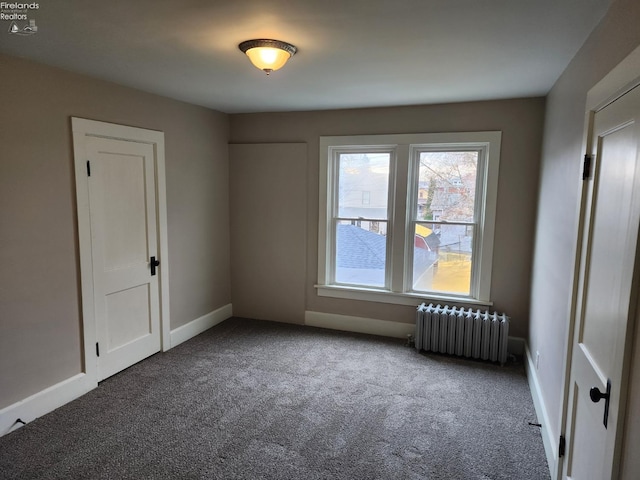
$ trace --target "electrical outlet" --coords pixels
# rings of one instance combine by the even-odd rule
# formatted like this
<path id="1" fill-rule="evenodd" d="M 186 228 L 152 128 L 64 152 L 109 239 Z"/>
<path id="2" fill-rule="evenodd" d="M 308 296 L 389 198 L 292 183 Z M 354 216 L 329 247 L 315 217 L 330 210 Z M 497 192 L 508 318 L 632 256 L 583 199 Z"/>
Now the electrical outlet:
<path id="1" fill-rule="evenodd" d="M 539 367 L 539 363 L 540 355 L 539 351 L 536 351 L 535 363 L 535 367 L 537 371 Z"/>

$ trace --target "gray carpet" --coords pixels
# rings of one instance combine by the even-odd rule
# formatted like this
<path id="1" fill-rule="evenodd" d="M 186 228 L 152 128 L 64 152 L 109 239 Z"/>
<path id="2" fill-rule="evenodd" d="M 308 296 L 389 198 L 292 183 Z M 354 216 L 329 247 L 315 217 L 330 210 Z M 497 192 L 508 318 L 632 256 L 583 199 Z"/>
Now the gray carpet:
<path id="1" fill-rule="evenodd" d="M 539 428 L 527 424 L 536 420 L 522 365 L 514 362 L 505 367 L 446 356 L 418 353 L 398 340 L 244 319 L 231 319 L 163 354 L 158 354 L 105 381 L 88 394 L 0 439 L 0 479 L 202 479 L 401 479 L 549 479 Z"/>

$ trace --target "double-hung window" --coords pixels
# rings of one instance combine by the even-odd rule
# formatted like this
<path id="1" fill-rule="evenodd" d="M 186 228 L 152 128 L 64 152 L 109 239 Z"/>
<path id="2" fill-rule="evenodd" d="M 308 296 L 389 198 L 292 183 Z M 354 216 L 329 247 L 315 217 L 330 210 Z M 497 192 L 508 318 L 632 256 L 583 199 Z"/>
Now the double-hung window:
<path id="1" fill-rule="evenodd" d="M 390 185 L 393 178 L 392 173 L 395 162 L 393 148 L 381 148 L 336 149 L 333 172 L 332 207 L 330 231 L 332 241 L 332 283 L 340 285 L 352 285 L 364 287 L 389 288 L 389 273 L 388 262 L 391 237 L 388 233 L 389 222 L 392 215 L 393 198 L 389 197 L 393 190 Z"/>
<path id="2" fill-rule="evenodd" d="M 496 131 L 436 134 L 379 135 L 350 137 L 320 137 L 320 202 L 318 295 L 415 305 L 416 297 L 482 304 L 490 303 L 491 271 L 501 133 Z"/>

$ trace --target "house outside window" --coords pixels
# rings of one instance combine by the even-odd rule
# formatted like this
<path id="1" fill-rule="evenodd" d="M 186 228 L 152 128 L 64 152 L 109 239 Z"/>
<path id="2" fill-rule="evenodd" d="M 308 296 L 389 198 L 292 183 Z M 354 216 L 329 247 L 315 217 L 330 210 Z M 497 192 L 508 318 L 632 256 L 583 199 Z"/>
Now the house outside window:
<path id="1" fill-rule="evenodd" d="M 318 295 L 414 305 L 417 298 L 490 305 L 490 285 L 501 132 L 466 132 L 439 134 L 379 135 L 350 137 L 320 137 L 320 202 Z"/>

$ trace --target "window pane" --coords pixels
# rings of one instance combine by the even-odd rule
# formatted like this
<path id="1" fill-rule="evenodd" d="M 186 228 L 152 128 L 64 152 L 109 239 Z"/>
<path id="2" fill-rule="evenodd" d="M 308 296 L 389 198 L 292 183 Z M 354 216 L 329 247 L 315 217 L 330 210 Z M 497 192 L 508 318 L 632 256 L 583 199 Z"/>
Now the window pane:
<path id="1" fill-rule="evenodd" d="M 338 216 L 344 218 L 364 218 L 387 219 L 390 157 L 390 153 L 341 153 L 339 157 L 338 202 Z"/>
<path id="2" fill-rule="evenodd" d="M 469 225 L 447 225 L 423 223 L 424 224 L 416 224 L 414 240 L 413 291 L 434 291 L 467 295 L 470 294 L 472 249 L 474 227 Z"/>
<path id="3" fill-rule="evenodd" d="M 419 179 L 417 201 L 417 220 L 452 221 L 474 222 L 474 208 L 478 155 L 477 151 L 463 151 L 455 152 L 430 151 L 419 153 Z"/>
<path id="4" fill-rule="evenodd" d="M 387 227 L 387 222 L 351 220 L 353 221 L 339 221 L 336 226 L 336 258 L 335 279 L 336 283 L 381 287 L 385 286 L 386 245 L 387 241 L 386 233 Z"/>

